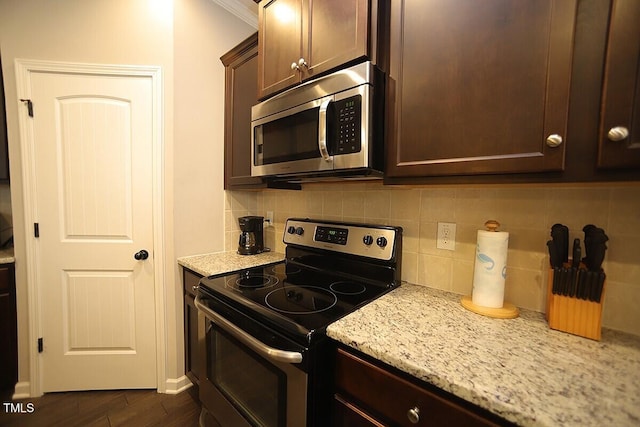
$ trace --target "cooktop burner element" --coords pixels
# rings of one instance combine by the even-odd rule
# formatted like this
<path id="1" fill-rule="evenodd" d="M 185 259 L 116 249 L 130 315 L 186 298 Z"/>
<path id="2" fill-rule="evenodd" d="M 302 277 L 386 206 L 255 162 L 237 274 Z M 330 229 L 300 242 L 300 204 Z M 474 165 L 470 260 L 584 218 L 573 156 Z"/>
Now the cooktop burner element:
<path id="1" fill-rule="evenodd" d="M 334 292 L 339 294 L 348 295 L 356 295 L 364 293 L 366 291 L 366 287 L 364 284 L 355 282 L 347 281 L 339 281 L 331 284 L 329 288 Z"/>
<path id="2" fill-rule="evenodd" d="M 323 288 L 311 286 L 287 286 L 285 287 L 276 289 L 268 293 L 265 299 L 267 306 L 279 312 L 298 315 L 303 314 L 313 314 L 322 312 L 335 306 L 338 300 L 334 293 Z"/>
<path id="3" fill-rule="evenodd" d="M 400 277 L 402 229 L 398 227 L 381 226 L 300 219 L 289 219 L 286 224 L 283 239 L 286 246 L 284 262 L 249 269 L 229 274 L 204 278 L 199 282 L 203 301 L 217 299 L 245 317 L 253 320 L 306 346 L 325 335 L 324 331 L 329 324 L 394 288 L 400 284 Z"/>
<path id="4" fill-rule="evenodd" d="M 278 264 L 272 267 L 270 271 L 274 274 L 281 276 L 286 275 L 290 275 L 297 274 L 301 272 L 301 269 L 299 268 L 289 264 L 289 265 L 282 263 L 283 264 Z"/>
<path id="5" fill-rule="evenodd" d="M 227 280 L 226 285 L 233 289 L 254 288 L 252 289 L 266 288 L 274 286 L 279 282 L 279 279 L 275 276 L 267 274 L 241 274 L 237 277 L 232 277 Z"/>

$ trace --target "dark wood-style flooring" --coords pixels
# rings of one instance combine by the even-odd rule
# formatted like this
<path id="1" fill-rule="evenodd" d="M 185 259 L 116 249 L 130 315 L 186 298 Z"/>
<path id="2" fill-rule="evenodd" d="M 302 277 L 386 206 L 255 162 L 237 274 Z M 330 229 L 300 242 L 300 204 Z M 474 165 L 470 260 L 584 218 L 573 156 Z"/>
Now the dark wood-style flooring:
<path id="1" fill-rule="evenodd" d="M 11 392 L 0 392 L 0 426 L 23 427 L 114 427 L 118 426 L 133 427 L 155 426 L 180 427 L 197 427 L 200 413 L 200 405 L 190 392 L 186 391 L 176 395 L 160 394 L 155 390 L 117 390 L 113 391 L 96 391 L 48 393 L 39 398 L 15 400 L 11 400 Z M 27 412 L 27 403 L 33 403 L 33 413 L 15 413 L 15 403 L 22 403 L 23 412 Z M 13 412 L 5 403 L 12 402 L 14 406 Z"/>

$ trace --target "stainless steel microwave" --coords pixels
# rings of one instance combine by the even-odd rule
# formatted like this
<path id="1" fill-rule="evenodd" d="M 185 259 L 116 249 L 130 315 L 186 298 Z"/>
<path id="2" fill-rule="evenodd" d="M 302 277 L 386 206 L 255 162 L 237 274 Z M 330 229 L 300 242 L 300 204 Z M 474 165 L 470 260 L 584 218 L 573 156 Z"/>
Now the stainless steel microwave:
<path id="1" fill-rule="evenodd" d="M 310 180 L 329 177 L 374 178 L 382 177 L 383 168 L 384 114 L 384 74 L 370 62 L 364 62 L 316 79 L 288 90 L 252 107 L 251 136 L 252 176 L 270 177 L 291 180 Z"/>

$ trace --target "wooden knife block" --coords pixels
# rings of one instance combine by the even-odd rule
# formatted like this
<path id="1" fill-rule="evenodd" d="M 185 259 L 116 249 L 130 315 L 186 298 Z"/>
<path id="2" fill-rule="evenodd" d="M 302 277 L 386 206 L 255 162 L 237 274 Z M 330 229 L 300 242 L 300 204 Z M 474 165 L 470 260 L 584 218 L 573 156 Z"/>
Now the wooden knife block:
<path id="1" fill-rule="evenodd" d="M 605 281 L 599 303 L 574 297 L 559 295 L 552 293 L 554 270 L 550 268 L 549 273 L 546 318 L 549 324 L 550 328 L 599 341 L 601 336 L 602 304 L 604 300 L 606 285 L 606 279 Z"/>

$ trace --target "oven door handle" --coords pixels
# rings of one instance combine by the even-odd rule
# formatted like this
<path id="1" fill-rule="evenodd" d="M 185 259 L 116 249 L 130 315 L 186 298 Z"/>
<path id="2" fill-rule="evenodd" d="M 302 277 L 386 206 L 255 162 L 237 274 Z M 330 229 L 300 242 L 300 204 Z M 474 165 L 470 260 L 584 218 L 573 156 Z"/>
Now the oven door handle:
<path id="1" fill-rule="evenodd" d="M 333 101 L 333 97 L 329 97 L 323 100 L 319 108 L 318 127 L 318 145 L 319 151 L 322 157 L 326 161 L 331 161 L 332 159 L 329 153 L 327 146 L 327 136 L 328 132 L 327 125 L 327 111 L 329 104 Z"/>
<path id="2" fill-rule="evenodd" d="M 282 350 L 270 347 L 266 345 L 254 337 L 244 331 L 220 315 L 216 313 L 203 304 L 199 295 L 195 299 L 195 306 L 210 320 L 247 346 L 266 358 L 276 361 L 290 364 L 302 362 L 303 357 L 301 353 Z"/>

